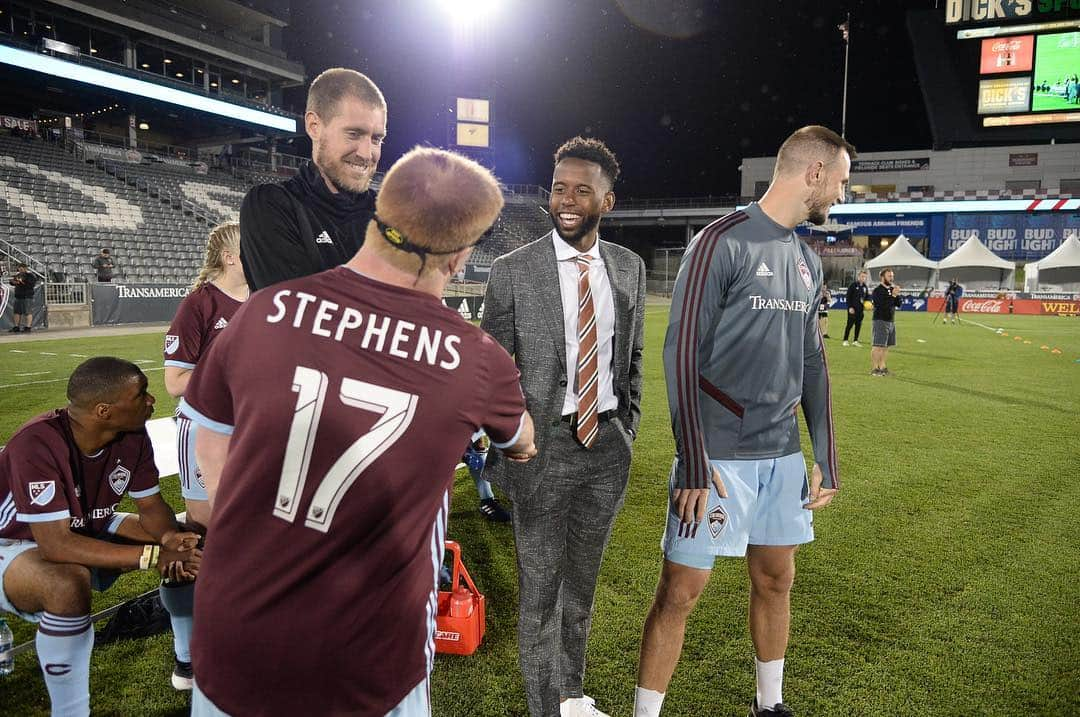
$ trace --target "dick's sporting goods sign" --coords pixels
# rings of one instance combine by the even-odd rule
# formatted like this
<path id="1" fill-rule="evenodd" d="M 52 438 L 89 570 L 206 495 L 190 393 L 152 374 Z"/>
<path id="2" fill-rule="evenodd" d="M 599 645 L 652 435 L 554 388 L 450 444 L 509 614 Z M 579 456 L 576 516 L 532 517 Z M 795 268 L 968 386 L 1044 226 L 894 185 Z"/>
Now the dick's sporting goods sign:
<path id="1" fill-rule="evenodd" d="M 1068 19 L 1074 17 L 1080 8 L 1080 0 L 945 0 L 945 21 L 946 25 L 1017 20 L 1022 21 L 1039 21 L 1055 19 Z"/>

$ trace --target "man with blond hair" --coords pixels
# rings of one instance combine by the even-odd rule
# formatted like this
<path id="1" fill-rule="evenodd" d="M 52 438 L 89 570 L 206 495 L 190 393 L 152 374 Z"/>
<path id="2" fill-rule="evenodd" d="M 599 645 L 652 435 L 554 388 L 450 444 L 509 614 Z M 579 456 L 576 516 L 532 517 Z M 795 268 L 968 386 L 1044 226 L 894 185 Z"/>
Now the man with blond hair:
<path id="1" fill-rule="evenodd" d="M 305 117 L 305 129 L 312 142 L 312 161 L 288 182 L 259 185 L 250 189 L 241 206 L 241 249 L 246 277 L 252 291 L 285 280 L 305 276 L 346 263 L 359 249 L 375 207 L 375 192 L 370 187 L 386 136 L 387 104 L 379 88 L 365 75 L 347 68 L 330 68 L 316 77 L 309 88 Z"/>
<path id="2" fill-rule="evenodd" d="M 823 285 L 821 261 L 793 229 L 802 222 L 824 223 L 832 206 L 844 200 L 854 148 L 837 134 L 819 125 L 797 130 L 781 145 L 771 185 L 761 200 L 711 223 L 694 238 L 684 255 L 674 290 L 664 350 L 664 360 L 676 453 L 670 476 L 663 565 L 656 594 L 643 631 L 634 717 L 657 717 L 682 649 L 686 620 L 709 580 L 716 556 L 746 556 L 750 583 L 749 623 L 756 660 L 756 693 L 750 706 L 750 717 L 790 717 L 793 713 L 782 701 L 782 676 L 790 622 L 790 597 L 798 545 L 813 541 L 812 511 L 828 505 L 839 487 L 828 373 L 815 317 Z M 815 465 L 809 474 L 801 451 L 796 409 L 801 405 L 812 443 Z"/>
<path id="3" fill-rule="evenodd" d="M 446 285 L 496 219 L 504 202 L 493 175 L 473 161 L 442 150 L 415 148 L 387 172 L 363 246 L 345 265 L 253 293 L 195 368 L 181 410 L 200 426 L 195 448 L 212 508 L 209 542 L 196 590 L 198 609 L 192 653 L 195 678 L 192 715 L 297 715 L 302 714 L 431 715 L 428 678 L 433 664 L 439 575 L 454 468 L 471 436 L 482 428 L 510 460 L 525 461 L 534 456 L 533 430 L 513 360 L 496 341 L 440 302 Z"/>

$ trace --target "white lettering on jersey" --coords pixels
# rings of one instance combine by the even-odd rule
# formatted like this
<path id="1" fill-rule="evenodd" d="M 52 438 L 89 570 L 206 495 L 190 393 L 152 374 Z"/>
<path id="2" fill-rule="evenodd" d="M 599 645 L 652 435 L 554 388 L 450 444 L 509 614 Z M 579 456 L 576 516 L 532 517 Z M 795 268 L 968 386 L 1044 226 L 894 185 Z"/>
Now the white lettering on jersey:
<path id="1" fill-rule="evenodd" d="M 272 324 L 286 321 L 292 312 L 291 326 L 302 329 L 306 320 L 311 334 L 340 342 L 359 339 L 359 346 L 362 350 L 388 354 L 395 357 L 442 368 L 446 370 L 454 370 L 462 363 L 458 348 L 462 337 L 414 323 L 376 314 L 364 315 L 361 311 L 302 292 L 293 293 L 289 290 L 280 290 L 272 298 L 274 311 L 266 315 L 265 321 Z M 305 318 L 307 307 L 315 303 L 314 311 Z"/>
<path id="2" fill-rule="evenodd" d="M 769 298 L 758 295 L 750 295 L 751 307 L 754 310 L 776 310 L 808 313 L 812 306 L 809 302 L 801 300 L 794 300 L 782 298 Z"/>

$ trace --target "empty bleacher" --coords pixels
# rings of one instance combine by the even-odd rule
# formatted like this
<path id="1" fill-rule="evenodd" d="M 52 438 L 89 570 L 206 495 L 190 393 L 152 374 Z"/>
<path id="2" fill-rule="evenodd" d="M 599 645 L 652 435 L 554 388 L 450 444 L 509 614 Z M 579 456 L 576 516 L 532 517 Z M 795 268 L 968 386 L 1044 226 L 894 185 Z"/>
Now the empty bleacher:
<path id="1" fill-rule="evenodd" d="M 194 277 L 202 260 L 202 250 L 208 228 L 206 222 L 130 184 L 107 175 L 93 165 L 75 160 L 62 146 L 24 138 L 0 137 L 0 230 L 17 247 L 46 264 L 50 272 L 64 274 L 68 282 L 94 279 L 91 263 L 102 247 L 111 248 L 117 268 L 113 279 L 127 282 L 186 283 Z"/>

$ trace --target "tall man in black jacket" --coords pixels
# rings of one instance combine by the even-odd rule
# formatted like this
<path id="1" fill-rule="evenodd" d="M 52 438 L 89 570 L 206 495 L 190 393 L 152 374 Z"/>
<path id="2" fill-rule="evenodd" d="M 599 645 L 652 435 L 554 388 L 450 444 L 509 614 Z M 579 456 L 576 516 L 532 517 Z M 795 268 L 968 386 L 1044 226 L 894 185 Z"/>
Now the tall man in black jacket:
<path id="1" fill-rule="evenodd" d="M 860 346 L 859 337 L 864 316 L 864 303 L 869 295 L 869 290 L 867 284 L 868 272 L 863 270 L 858 273 L 857 280 L 849 286 L 846 293 L 847 319 L 843 339 L 843 346 L 849 346 L 849 335 L 854 326 L 854 346 Z"/>
<path id="2" fill-rule="evenodd" d="M 374 213 L 375 193 L 369 186 L 380 158 L 386 131 L 387 104 L 379 88 L 362 73 L 343 68 L 330 68 L 315 78 L 308 92 L 304 126 L 312 142 L 312 160 L 297 176 L 281 184 L 270 183 L 251 188 L 241 206 L 241 249 L 247 281 L 252 291 L 288 279 L 299 278 L 343 264 L 357 252 L 363 242 L 366 228 Z"/>

